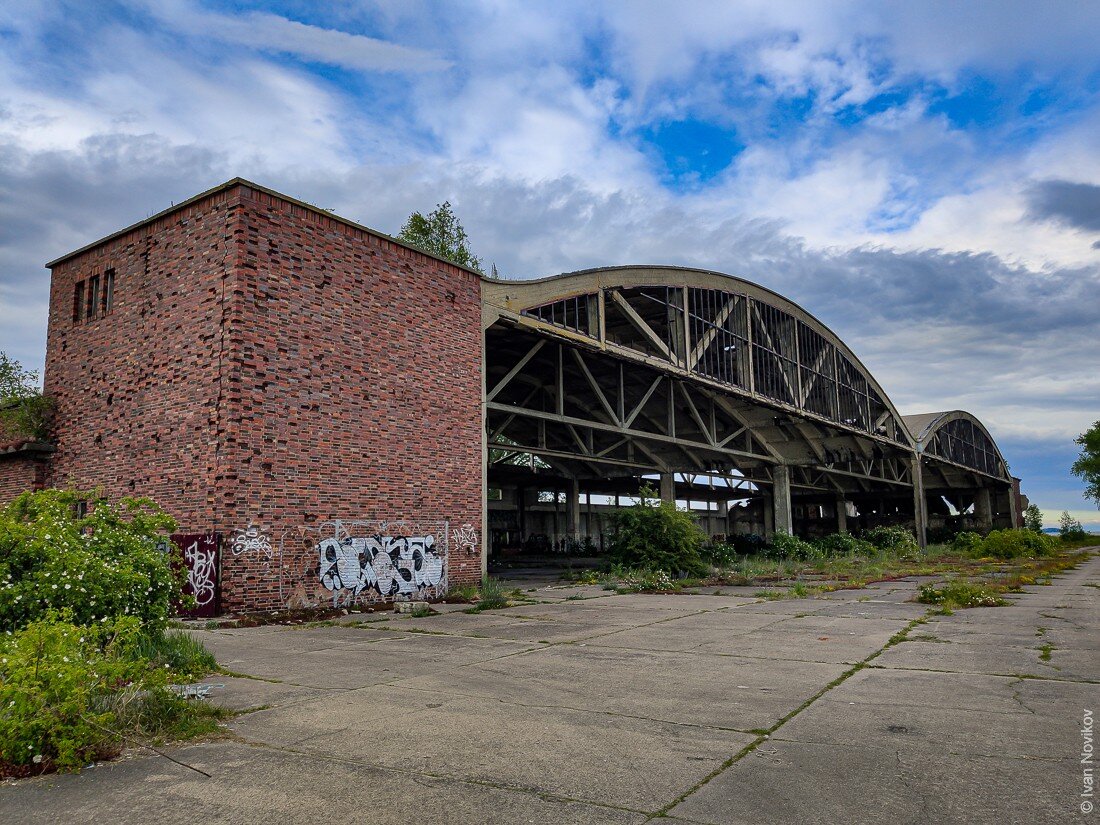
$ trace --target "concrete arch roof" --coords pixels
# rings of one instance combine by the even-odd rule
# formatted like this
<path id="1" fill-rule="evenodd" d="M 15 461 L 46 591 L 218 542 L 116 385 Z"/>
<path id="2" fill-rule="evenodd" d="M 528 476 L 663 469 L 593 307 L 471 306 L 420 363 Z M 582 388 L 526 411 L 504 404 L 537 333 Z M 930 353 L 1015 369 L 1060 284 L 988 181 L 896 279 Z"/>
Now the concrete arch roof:
<path id="1" fill-rule="evenodd" d="M 952 421 L 961 420 L 969 421 L 987 438 L 1003 468 L 1005 477 L 1009 477 L 1008 466 L 996 441 L 982 422 L 975 415 L 963 410 L 944 411 L 918 414 L 903 416 L 903 422 L 914 438 L 920 452 L 924 452 L 925 448 L 932 440 L 938 431 Z"/>
<path id="2" fill-rule="evenodd" d="M 495 279 L 483 275 L 483 302 L 515 313 L 552 302 L 596 292 L 601 289 L 655 286 L 673 286 L 720 290 L 744 295 L 787 313 L 826 339 L 857 368 L 897 421 L 904 425 L 900 428 L 915 447 L 916 439 L 884 389 L 850 348 L 826 325 L 798 304 L 770 289 L 742 278 L 711 270 L 665 265 L 630 265 L 595 268 L 528 280 Z"/>

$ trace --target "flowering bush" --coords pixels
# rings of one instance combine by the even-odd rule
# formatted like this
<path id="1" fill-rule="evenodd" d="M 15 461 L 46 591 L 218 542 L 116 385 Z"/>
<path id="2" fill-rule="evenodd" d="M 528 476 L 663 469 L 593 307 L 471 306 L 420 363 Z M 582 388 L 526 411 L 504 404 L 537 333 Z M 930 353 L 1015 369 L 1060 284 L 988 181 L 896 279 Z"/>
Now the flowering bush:
<path id="1" fill-rule="evenodd" d="M 15 630 L 45 616 L 51 610 L 68 609 L 73 624 L 108 623 L 118 616 L 135 616 L 151 628 L 163 627 L 172 605 L 180 600 L 183 573 L 173 571 L 168 554 L 161 549 L 176 523 L 148 499 L 123 498 L 117 505 L 99 500 L 87 515 L 76 516 L 76 505 L 91 496 L 71 491 L 47 490 L 21 495 L 0 512 L 0 630 Z"/>
<path id="2" fill-rule="evenodd" d="M 140 631 L 140 621 L 128 617 L 93 628 L 79 627 L 53 613 L 10 636 L 0 637 L 0 760 L 10 765 L 43 764 L 43 768 L 75 769 L 100 756 L 108 755 L 117 748 L 117 740 L 112 731 L 118 727 L 119 697 L 135 696 L 141 680 L 159 677 L 159 685 L 150 682 L 142 688 L 164 687 L 164 675 L 148 672 L 148 662 L 128 656 L 126 648 L 134 643 Z M 105 700 L 111 694 L 117 698 L 113 703 Z"/>

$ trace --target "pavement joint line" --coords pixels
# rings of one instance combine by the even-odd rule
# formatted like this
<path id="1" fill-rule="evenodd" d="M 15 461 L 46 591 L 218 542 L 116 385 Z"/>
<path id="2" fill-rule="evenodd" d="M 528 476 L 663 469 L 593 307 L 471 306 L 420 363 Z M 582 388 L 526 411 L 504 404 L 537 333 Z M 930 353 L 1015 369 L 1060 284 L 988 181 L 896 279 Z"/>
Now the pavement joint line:
<path id="1" fill-rule="evenodd" d="M 874 659 L 890 648 L 904 641 L 909 632 L 914 628 L 924 623 L 925 618 L 911 620 L 901 631 L 896 633 L 880 648 L 859 663 L 849 668 L 800 705 L 759 734 L 756 739 L 724 762 L 695 785 L 650 816 L 649 820 L 667 816 L 668 812 L 746 756 L 754 751 L 784 725 L 833 689 L 864 668 Z"/>

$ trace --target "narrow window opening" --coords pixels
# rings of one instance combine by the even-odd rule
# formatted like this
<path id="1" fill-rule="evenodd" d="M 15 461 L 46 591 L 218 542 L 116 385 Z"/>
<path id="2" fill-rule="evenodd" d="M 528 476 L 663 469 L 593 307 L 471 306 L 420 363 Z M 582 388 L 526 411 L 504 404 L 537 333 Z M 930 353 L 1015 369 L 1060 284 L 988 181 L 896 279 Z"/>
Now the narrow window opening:
<path id="1" fill-rule="evenodd" d="M 108 314 L 113 309 L 113 298 L 114 288 L 115 270 L 112 268 L 106 270 L 104 274 L 102 297 L 102 315 Z"/>
<path id="2" fill-rule="evenodd" d="M 85 282 L 82 280 L 75 284 L 73 303 L 73 322 L 78 323 L 82 320 L 84 304 Z"/>
<path id="3" fill-rule="evenodd" d="M 96 275 L 89 278 L 88 283 L 86 310 L 86 314 L 87 320 L 94 320 L 98 315 L 100 295 L 100 277 Z"/>

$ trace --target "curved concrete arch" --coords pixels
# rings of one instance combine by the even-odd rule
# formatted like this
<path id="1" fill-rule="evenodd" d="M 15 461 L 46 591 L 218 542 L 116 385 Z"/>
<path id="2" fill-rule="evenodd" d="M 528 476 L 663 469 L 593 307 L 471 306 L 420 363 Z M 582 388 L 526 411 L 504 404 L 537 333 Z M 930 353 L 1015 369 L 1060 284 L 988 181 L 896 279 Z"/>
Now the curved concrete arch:
<path id="1" fill-rule="evenodd" d="M 798 304 L 776 292 L 753 282 L 720 272 L 687 267 L 652 265 L 631 265 L 589 269 L 529 280 L 510 280 L 483 277 L 484 328 L 488 328 L 503 314 L 520 314 L 551 303 L 598 294 L 606 290 L 654 287 L 698 288 L 745 296 L 787 314 L 823 338 L 856 369 L 889 412 L 896 425 L 891 437 L 895 442 L 915 450 L 916 441 L 891 399 L 870 371 L 840 337 L 821 321 Z"/>
<path id="2" fill-rule="evenodd" d="M 917 444 L 918 452 L 957 464 L 966 468 L 1010 482 L 1012 478 L 1005 460 L 995 440 L 980 419 L 965 410 L 952 410 L 904 416 L 903 421 L 912 434 Z M 995 456 L 996 464 L 996 473 L 991 473 L 985 469 L 963 461 L 959 461 L 935 451 L 936 437 L 957 421 L 966 421 L 975 427 L 988 446 L 987 450 Z"/>

